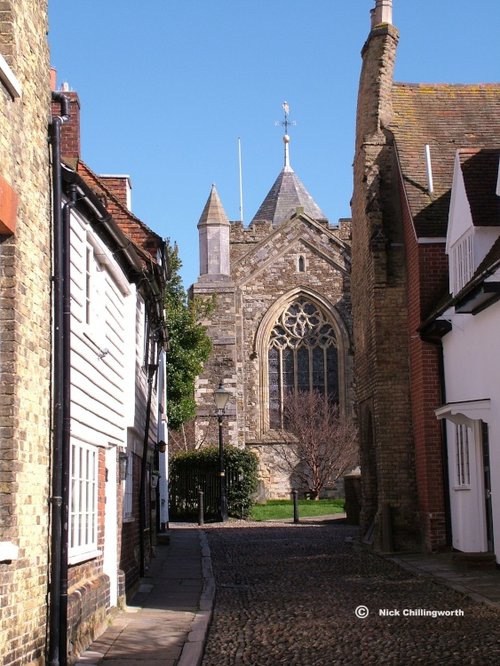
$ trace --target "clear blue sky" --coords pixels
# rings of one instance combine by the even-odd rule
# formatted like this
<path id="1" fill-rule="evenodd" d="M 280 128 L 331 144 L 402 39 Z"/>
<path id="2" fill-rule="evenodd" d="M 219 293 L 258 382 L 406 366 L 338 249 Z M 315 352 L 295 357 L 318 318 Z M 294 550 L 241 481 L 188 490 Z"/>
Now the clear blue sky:
<path id="1" fill-rule="evenodd" d="M 65 81 L 79 94 L 82 107 L 82 157 L 96 173 L 127 173 L 132 177 L 132 211 L 158 233 L 179 245 L 186 288 L 197 279 L 198 270 L 198 238 L 196 226 L 211 187 L 215 183 L 229 218 L 239 220 L 238 136 L 242 141 L 244 222 L 248 224 L 282 168 L 282 128 L 274 124 L 282 118 L 281 102 L 289 101 L 291 119 L 298 123 L 291 130 L 291 165 L 332 223 L 350 215 L 355 112 L 361 48 L 369 32 L 369 12 L 375 0 L 141 0 L 49 0 L 51 60 L 58 73 L 58 83 Z M 394 0 L 394 22 L 400 33 L 395 79 L 399 81 L 467 83 L 499 80 L 499 48 L 500 0 Z"/>

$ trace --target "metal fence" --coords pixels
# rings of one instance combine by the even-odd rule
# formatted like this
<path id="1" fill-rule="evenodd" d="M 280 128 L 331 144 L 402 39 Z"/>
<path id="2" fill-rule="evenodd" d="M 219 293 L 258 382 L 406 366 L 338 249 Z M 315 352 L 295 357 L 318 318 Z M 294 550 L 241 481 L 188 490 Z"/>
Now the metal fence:
<path id="1" fill-rule="evenodd" d="M 170 487 L 170 517 L 174 520 L 181 518 L 194 519 L 199 516 L 199 491 L 203 491 L 204 515 L 205 519 L 215 518 L 218 514 L 220 501 L 219 476 L 218 468 L 209 468 L 205 466 L 198 468 L 194 467 L 178 471 L 170 477 L 169 483 Z M 240 480 L 238 472 L 226 469 L 226 489 L 228 500 L 228 508 L 230 515 L 239 515 L 240 507 L 234 505 L 231 501 L 232 489 L 236 488 Z"/>

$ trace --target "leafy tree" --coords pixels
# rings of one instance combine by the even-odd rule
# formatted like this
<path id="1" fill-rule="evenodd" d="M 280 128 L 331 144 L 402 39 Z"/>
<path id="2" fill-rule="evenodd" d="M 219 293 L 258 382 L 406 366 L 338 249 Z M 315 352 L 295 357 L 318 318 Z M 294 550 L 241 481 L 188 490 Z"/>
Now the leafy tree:
<path id="1" fill-rule="evenodd" d="M 178 254 L 178 248 L 167 245 L 167 257 L 171 277 L 166 287 L 165 300 L 168 341 L 167 366 L 167 411 L 170 429 L 180 430 L 184 423 L 195 417 L 194 383 L 211 351 L 211 342 L 201 321 L 212 308 L 213 304 L 199 299 L 189 300 L 179 273 L 182 264 Z"/>
<path id="2" fill-rule="evenodd" d="M 351 418 L 340 414 L 337 405 L 330 402 L 323 395 L 316 391 L 301 391 L 288 394 L 284 402 L 284 418 L 285 428 L 280 431 L 280 441 L 272 446 L 282 470 L 290 474 L 292 482 L 308 489 L 311 498 L 317 499 L 325 486 L 331 484 L 357 462 L 358 454 L 358 441 L 356 425 Z"/>

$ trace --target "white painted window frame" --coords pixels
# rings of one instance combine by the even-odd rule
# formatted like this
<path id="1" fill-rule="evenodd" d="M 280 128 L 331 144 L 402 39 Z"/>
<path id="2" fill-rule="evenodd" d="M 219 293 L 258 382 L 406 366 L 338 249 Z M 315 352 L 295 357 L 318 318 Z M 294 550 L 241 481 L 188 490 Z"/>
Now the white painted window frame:
<path id="1" fill-rule="evenodd" d="M 456 462 L 456 486 L 460 488 L 470 488 L 471 480 L 470 457 L 470 447 L 473 442 L 474 434 L 473 430 L 465 424 L 455 424 L 455 440 Z"/>
<path id="2" fill-rule="evenodd" d="M 98 548 L 98 505 L 99 447 L 79 441 L 72 441 L 71 446 L 71 470 L 69 516 L 69 552 L 69 563 L 72 564 L 98 556 L 100 552 Z"/>
<path id="3" fill-rule="evenodd" d="M 83 271 L 84 279 L 83 315 L 82 318 L 84 325 L 86 335 L 99 347 L 104 345 L 106 337 L 106 268 L 99 260 L 98 256 L 99 249 L 88 234 L 85 246 Z"/>
<path id="4" fill-rule="evenodd" d="M 456 243 L 453 249 L 453 291 L 454 295 L 458 294 L 461 290 L 470 280 L 474 273 L 474 256 L 473 233 L 469 234 Z"/>

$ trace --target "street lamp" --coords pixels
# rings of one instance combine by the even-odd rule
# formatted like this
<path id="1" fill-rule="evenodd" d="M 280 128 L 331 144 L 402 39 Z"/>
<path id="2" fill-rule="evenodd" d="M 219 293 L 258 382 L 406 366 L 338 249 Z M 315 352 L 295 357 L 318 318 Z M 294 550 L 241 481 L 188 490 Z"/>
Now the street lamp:
<path id="1" fill-rule="evenodd" d="M 222 382 L 214 392 L 214 399 L 217 410 L 219 439 L 219 497 L 220 501 L 219 508 L 219 519 L 222 523 L 228 519 L 228 513 L 226 491 L 226 484 L 223 451 L 223 442 L 222 419 L 226 405 L 230 396 L 229 392 L 225 391 Z"/>

